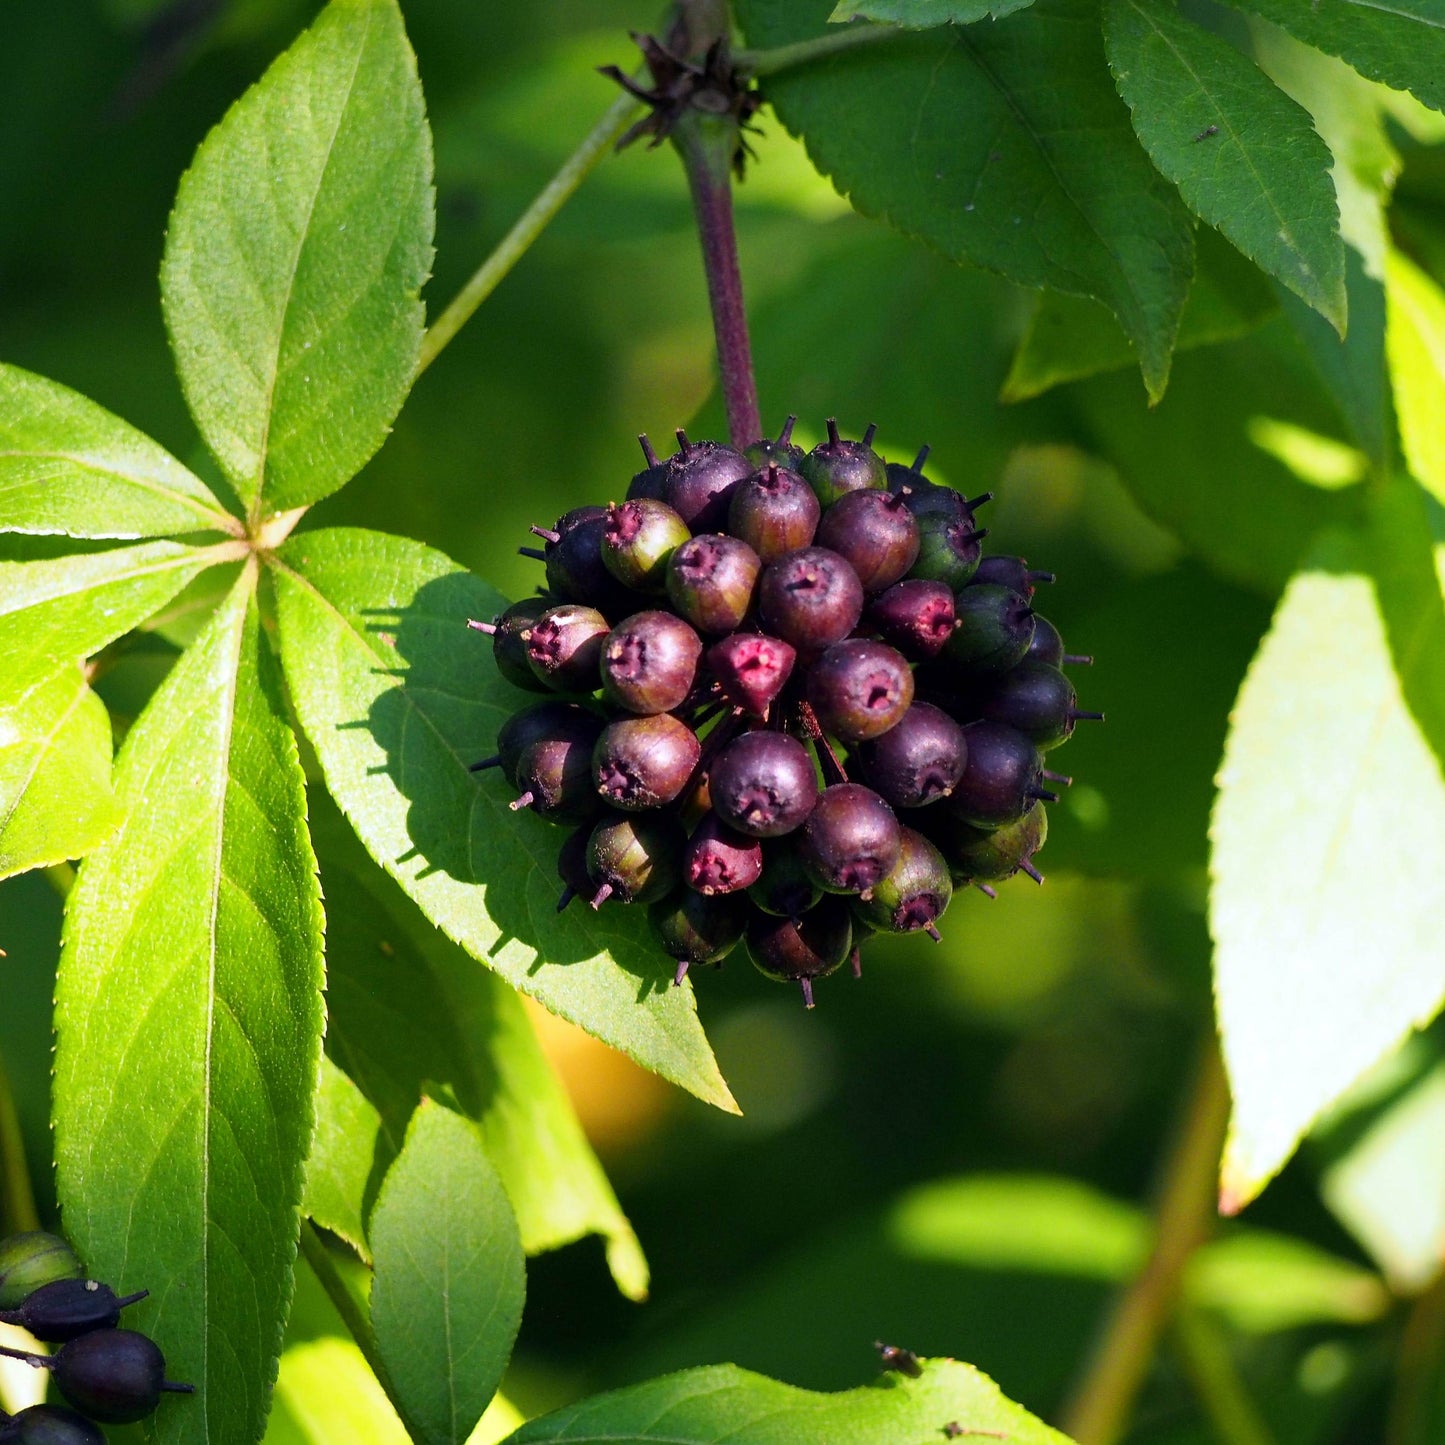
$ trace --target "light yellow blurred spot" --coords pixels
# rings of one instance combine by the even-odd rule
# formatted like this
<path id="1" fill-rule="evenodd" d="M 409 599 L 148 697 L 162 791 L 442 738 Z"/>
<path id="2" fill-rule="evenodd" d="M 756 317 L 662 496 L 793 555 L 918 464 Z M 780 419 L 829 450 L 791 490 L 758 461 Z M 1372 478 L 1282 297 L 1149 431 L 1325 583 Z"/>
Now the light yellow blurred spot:
<path id="1" fill-rule="evenodd" d="M 1361 452 L 1341 442 L 1288 422 L 1265 416 L 1255 416 L 1248 421 L 1245 432 L 1255 446 L 1280 462 L 1300 480 L 1325 490 L 1337 490 L 1363 480 L 1368 470 L 1367 460 Z"/>

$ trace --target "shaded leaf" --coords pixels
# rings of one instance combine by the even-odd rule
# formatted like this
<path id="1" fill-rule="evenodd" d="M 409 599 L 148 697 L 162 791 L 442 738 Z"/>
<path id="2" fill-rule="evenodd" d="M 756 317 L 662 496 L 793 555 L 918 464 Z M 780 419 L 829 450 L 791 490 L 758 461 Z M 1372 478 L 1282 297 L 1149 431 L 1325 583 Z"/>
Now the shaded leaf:
<path id="1" fill-rule="evenodd" d="M 311 1137 L 322 1024 L 321 910 L 294 737 L 285 723 L 274 664 L 261 644 L 253 566 L 165 681 L 127 738 L 117 766 L 116 789 L 126 817 L 118 831 L 85 861 L 69 900 L 57 999 L 55 1110 L 58 1179 L 67 1232 L 92 1269 L 121 1289 L 153 1291 L 127 1318 L 162 1344 L 173 1377 L 197 1384 L 196 1398 L 168 1397 L 153 1426 L 159 1441 L 249 1445 L 261 1432 L 290 1293 L 303 1162 Z"/>
<path id="2" fill-rule="evenodd" d="M 523 1255 L 510 1203 L 473 1124 L 441 1105 L 424 1099 L 413 1118 L 400 1154 L 386 1175 L 370 1224 L 375 1270 L 369 1303 L 376 1347 L 386 1371 L 391 1394 L 418 1445 L 463 1445 L 499 1386 L 519 1327 L 525 1293 Z"/>
<path id="3" fill-rule="evenodd" d="M 1303 5 L 1296 0 L 1227 0 L 1231 4 L 1264 17 L 1308 45 L 1347 62 L 1364 76 L 1396 89 L 1407 90 L 1434 109 L 1445 110 L 1445 19 L 1434 0 L 1393 0 L 1385 5 L 1376 0 L 1317 0 Z"/>
<path id="4" fill-rule="evenodd" d="M 433 218 L 430 140 L 415 63 L 395 0 L 332 0 L 320 17 L 237 103 L 203 143 L 179 188 L 161 273 L 165 317 L 184 390 L 197 424 L 238 495 L 253 517 L 311 503 L 345 483 L 378 450 L 411 385 L 425 320 L 419 292 L 431 266 Z"/>
<path id="5" fill-rule="evenodd" d="M 699 1024 L 690 988 L 671 988 L 670 971 L 633 909 L 556 911 L 555 859 L 563 834 L 530 814 L 509 812 L 504 780 L 470 773 L 468 764 L 490 753 L 500 723 L 528 699 L 499 681 L 487 645 L 465 630 L 466 618 L 496 615 L 506 603 L 442 554 L 411 541 L 361 530 L 334 529 L 292 537 L 276 557 L 275 577 L 283 661 L 297 712 L 321 763 L 328 787 L 367 849 L 441 930 L 537 1001 L 709 1102 L 734 1108 Z"/>
<path id="6" fill-rule="evenodd" d="M 120 817 L 111 787 L 112 729 L 106 707 L 90 689 L 82 668 L 72 664 L 24 692 L 17 700 L 0 708 L 0 877 L 83 856 L 108 835 Z"/>
<path id="7" fill-rule="evenodd" d="M 1445 996 L 1445 964 L 1438 947 L 1438 918 L 1445 901 L 1445 779 L 1430 737 L 1441 738 L 1438 661 L 1445 638 L 1424 518 L 1409 505 L 1408 484 L 1398 484 L 1373 515 L 1369 535 L 1338 537 L 1291 582 L 1242 688 L 1223 762 L 1213 823 L 1211 919 L 1220 1028 L 1235 1106 L 1221 1179 L 1224 1205 L 1237 1210 L 1278 1170 L 1314 1119 L 1412 1028 L 1429 1020 Z"/>
<path id="8" fill-rule="evenodd" d="M 1404 453 L 1411 471 L 1439 502 L 1445 503 L 1445 432 L 1439 421 L 1445 414 L 1445 292 L 1427 275 L 1399 252 L 1389 253 L 1386 276 L 1388 364 Z"/>
<path id="9" fill-rule="evenodd" d="M 870 1445 L 918 1445 L 918 1441 L 944 1438 L 944 1425 L 958 1423 L 966 1440 L 969 1432 L 994 1434 L 1018 1445 L 1066 1445 L 1064 1437 L 1003 1396 L 987 1376 L 957 1360 L 924 1360 L 921 1378 L 888 1373 L 869 1386 L 828 1395 L 802 1390 L 727 1364 L 693 1369 L 587 1399 L 530 1422 L 508 1438 L 507 1445 L 566 1440 L 571 1445 L 600 1445 L 600 1441 L 695 1445 L 794 1445 L 803 1440 L 867 1440 Z"/>
<path id="10" fill-rule="evenodd" d="M 958 260 L 986 267 L 1022 284 L 1094 297 L 1111 307 L 1135 348 L 1152 397 L 1162 393 L 1192 267 L 1192 229 L 1182 203 L 1141 152 L 1104 64 L 1096 9 L 1082 0 L 1044 0 L 1001 23 L 914 35 L 852 51 L 767 79 L 767 94 L 787 127 L 802 136 L 814 161 L 864 214 L 876 216 Z M 751 45 L 775 47 L 822 32 L 828 8 L 821 0 L 744 0 L 737 9 Z"/>
<path id="11" fill-rule="evenodd" d="M 369 1184 L 372 1177 L 380 1119 L 376 1110 L 347 1075 L 328 1058 L 323 1058 L 320 1083 L 316 1101 L 316 1128 L 307 1161 L 301 1210 L 309 1219 L 347 1242 L 366 1263 L 372 1262 L 365 1226 Z M 328 975 L 331 967 L 331 940 L 328 940 Z"/>
<path id="12" fill-rule="evenodd" d="M 1134 129 L 1157 168 L 1177 185 L 1189 208 L 1327 319 L 1342 336 L 1346 319 L 1343 248 L 1338 229 L 1339 214 L 1329 170 L 1332 158 L 1305 109 L 1283 93 L 1236 47 L 1182 17 L 1171 0 L 1108 0 L 1103 11 L 1106 49 L 1119 91 L 1131 109 Z"/>
<path id="13" fill-rule="evenodd" d="M 343 819 L 325 802 L 313 808 L 312 832 L 321 860 L 323 891 L 331 906 L 328 945 L 328 1051 L 361 1087 L 371 1112 L 352 1132 L 354 1212 L 365 1214 L 375 1174 L 399 1151 L 409 1121 L 428 1084 L 445 1085 L 460 1110 L 475 1121 L 512 1202 L 527 1254 L 551 1250 L 593 1231 L 605 1236 L 608 1261 L 620 1289 L 632 1298 L 646 1297 L 648 1281 L 647 1261 L 515 992 L 505 981 L 476 962 L 425 919 L 397 885 L 368 857 Z"/>
<path id="14" fill-rule="evenodd" d="M 998 19 L 1030 5 L 1034 0 L 841 0 L 828 18 L 831 24 L 858 18 L 919 29 L 949 24 L 969 24 L 988 18 Z"/>
<path id="15" fill-rule="evenodd" d="M 138 538 L 216 529 L 239 534 L 241 527 L 200 480 L 148 437 L 80 394 L 45 378 L 0 362 L 0 530 L 94 538 Z"/>

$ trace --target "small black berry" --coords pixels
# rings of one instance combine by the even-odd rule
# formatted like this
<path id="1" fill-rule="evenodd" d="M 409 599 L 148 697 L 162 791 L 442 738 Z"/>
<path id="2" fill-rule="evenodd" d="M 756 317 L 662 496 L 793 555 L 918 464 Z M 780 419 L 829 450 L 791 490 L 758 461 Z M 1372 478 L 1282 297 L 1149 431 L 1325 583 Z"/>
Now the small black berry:
<path id="1" fill-rule="evenodd" d="M 520 756 L 515 772 L 515 784 L 520 793 L 509 805 L 514 812 L 525 807 L 551 823 L 568 825 L 585 822 L 597 814 L 601 806 L 594 783 L 592 757 L 603 722 L 594 715 L 590 715 L 590 722 L 539 738 L 530 743 Z"/>
<path id="2" fill-rule="evenodd" d="M 517 769 L 523 754 L 532 743 L 547 737 L 572 737 L 594 739 L 601 724 L 596 714 L 578 704 L 556 701 L 550 701 L 531 705 L 516 712 L 498 730 L 496 755 L 472 766 L 474 772 L 498 766 L 511 786 L 517 786 Z"/>
<path id="3" fill-rule="evenodd" d="M 1001 881 L 1022 870 L 1041 882 L 1042 878 L 1031 864 L 1032 857 L 1043 845 L 1047 836 L 1047 819 L 1045 806 L 1036 802 L 1019 818 L 994 830 L 977 828 L 956 820 L 938 840 L 956 881 L 985 882 Z"/>
<path id="4" fill-rule="evenodd" d="M 748 896 L 755 906 L 770 914 L 785 917 L 798 917 L 816 905 L 823 896 L 823 891 L 806 871 L 798 853 L 795 835 L 789 838 L 767 841 L 763 847 L 763 868 L 761 878 L 748 889 Z"/>
<path id="5" fill-rule="evenodd" d="M 1024 659 L 1043 663 L 1055 667 L 1060 667 L 1064 664 L 1065 652 L 1063 640 L 1056 627 L 1047 619 L 1036 613 L 1034 618 L 1035 630 Z"/>
<path id="6" fill-rule="evenodd" d="M 759 610 L 764 626 L 803 653 L 815 654 L 851 634 L 861 615 L 864 597 L 862 586 L 851 566 L 840 555 L 820 547 L 807 547 L 771 561 L 763 568 L 758 589 Z"/>
<path id="7" fill-rule="evenodd" d="M 605 802 L 624 811 L 638 811 L 665 805 L 677 798 L 691 778 L 701 757 L 701 744 L 692 729 L 671 714 L 664 713 L 641 717 L 625 717 L 607 725 L 598 738 L 591 757 L 596 790 Z"/>
<path id="8" fill-rule="evenodd" d="M 777 439 L 761 439 L 748 444 L 744 449 L 744 454 L 757 471 L 765 471 L 770 464 L 796 473 L 804 457 L 804 450 L 790 440 L 797 420 L 796 416 L 789 415 Z"/>
<path id="9" fill-rule="evenodd" d="M 21 1326 L 38 1339 L 51 1343 L 60 1343 L 97 1329 L 109 1329 L 118 1326 L 122 1308 L 146 1297 L 148 1291 L 140 1291 L 120 1299 L 108 1285 L 93 1280 L 65 1279 L 50 1282 L 32 1291 L 17 1310 L 0 1311 L 0 1322 Z"/>
<path id="10" fill-rule="evenodd" d="M 51 1359 L 50 1369 L 57 1388 L 67 1401 L 84 1414 L 102 1423 L 119 1424 L 136 1422 L 154 1412 L 165 1389 L 190 1390 L 165 1381 L 165 1358 L 157 1345 L 145 1335 L 128 1329 L 97 1330 L 67 1342 Z"/>
<path id="11" fill-rule="evenodd" d="M 530 597 L 513 604 L 490 623 L 469 620 L 468 627 L 491 635 L 494 661 L 501 676 L 514 686 L 537 693 L 551 690 L 533 671 L 528 661 L 524 634 L 541 614 L 554 604 L 551 600 L 539 597 Z"/>
<path id="12" fill-rule="evenodd" d="M 1078 714 L 1076 708 L 1077 697 L 1073 683 L 1055 666 L 1026 659 L 997 678 L 980 700 L 979 710 L 982 717 L 1014 727 L 1026 736 L 1043 752 L 1064 742 L 1073 732 Z"/>
<path id="13" fill-rule="evenodd" d="M 1031 599 L 1034 594 L 1036 584 L 1055 582 L 1055 573 L 1030 569 L 1024 558 L 1001 555 L 992 555 L 981 559 L 972 580 L 978 583 L 987 583 L 1005 586 Z"/>
<path id="14" fill-rule="evenodd" d="M 41 1404 L 27 1407 L 8 1419 L 0 1419 L 0 1445 L 106 1445 L 105 1437 L 95 1424 L 66 1407 Z"/>
<path id="15" fill-rule="evenodd" d="M 736 893 L 705 895 L 688 888 L 681 888 L 652 904 L 648 911 L 649 922 L 665 952 L 680 963 L 673 981 L 679 985 L 692 964 L 719 964 L 741 939 L 750 914 L 745 895 Z"/>
<path id="16" fill-rule="evenodd" d="M 629 484 L 626 494 L 627 500 L 647 498 L 662 500 L 668 472 L 667 463 L 659 460 L 646 433 L 638 435 L 638 441 L 643 453 L 646 464 L 645 468 L 634 475 Z"/>
<path id="17" fill-rule="evenodd" d="M 713 763 L 709 778 L 713 807 L 724 822 L 750 836 L 763 838 L 781 836 L 800 826 L 812 809 L 819 795 L 814 765 L 802 743 L 783 732 L 753 730 L 728 744 Z"/>
<path id="18" fill-rule="evenodd" d="M 941 708 L 927 702 L 915 701 L 894 728 L 859 747 L 856 755 L 864 778 L 892 807 L 919 808 L 936 802 L 950 794 L 966 770 L 967 746 L 963 728 Z"/>
<path id="19" fill-rule="evenodd" d="M 1041 788 L 1041 755 L 1025 735 L 1004 724 L 980 720 L 964 728 L 968 759 L 962 776 L 944 807 L 952 814 L 979 828 L 998 828 L 1019 819 L 1039 798 L 1053 798 Z"/>
<path id="20" fill-rule="evenodd" d="M 747 926 L 745 937 L 748 954 L 758 970 L 775 981 L 799 983 L 807 1008 L 813 1008 L 812 981 L 835 971 L 849 955 L 853 934 L 849 909 L 841 899 L 825 898 L 815 907 L 796 919 L 754 912 Z"/>
<path id="21" fill-rule="evenodd" d="M 596 608 L 611 617 L 620 616 L 635 608 L 636 602 L 606 567 L 602 553 L 602 542 L 606 519 L 606 509 L 599 506 L 586 506 L 571 510 L 560 518 L 547 538 L 542 556 L 545 563 L 548 590 L 558 599 Z M 525 555 L 535 555 L 524 548 Z"/>
<path id="22" fill-rule="evenodd" d="M 679 546 L 672 555 L 666 573 L 666 592 L 676 612 L 702 633 L 718 634 L 729 633 L 739 626 L 750 610 L 761 564 L 757 555 L 745 541 L 726 535 L 701 534 Z"/>
<path id="23" fill-rule="evenodd" d="M 827 732 L 847 742 L 860 742 L 885 734 L 903 718 L 914 698 L 914 679 L 907 661 L 900 652 L 884 643 L 863 639 L 849 639 L 829 647 L 808 671 L 807 698 L 821 727 Z"/>
<path id="24" fill-rule="evenodd" d="M 939 936 L 935 922 L 948 906 L 952 895 L 952 881 L 948 865 L 939 849 L 920 832 L 904 826 L 901 830 L 901 846 L 898 860 L 888 874 L 874 886 L 871 897 L 853 902 L 854 915 L 871 929 L 901 933 L 925 930 L 936 940 Z"/>
<path id="25" fill-rule="evenodd" d="M 669 460 L 663 498 L 681 517 L 693 533 L 722 532 L 726 527 L 731 496 L 738 483 L 754 471 L 753 465 L 740 453 L 727 446 L 708 441 L 692 443 L 679 431 L 680 450 Z"/>
<path id="26" fill-rule="evenodd" d="M 644 715 L 671 711 L 679 707 L 692 691 L 702 650 L 701 640 L 691 626 L 671 613 L 655 610 L 638 613 L 622 621 L 608 636 L 602 650 L 601 673 L 602 689 L 608 701 L 630 712 Z"/>
<path id="27" fill-rule="evenodd" d="M 801 829 L 798 847 L 803 865 L 813 879 L 827 892 L 868 894 L 897 863 L 901 846 L 901 829 L 893 810 L 875 791 L 859 784 L 844 783 L 825 788 Z"/>

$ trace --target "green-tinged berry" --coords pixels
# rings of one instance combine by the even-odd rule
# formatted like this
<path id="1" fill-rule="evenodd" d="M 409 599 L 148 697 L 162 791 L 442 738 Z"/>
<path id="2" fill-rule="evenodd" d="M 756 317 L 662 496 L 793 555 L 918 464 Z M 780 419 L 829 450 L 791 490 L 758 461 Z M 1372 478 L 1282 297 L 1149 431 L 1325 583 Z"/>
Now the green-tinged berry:
<path id="1" fill-rule="evenodd" d="M 825 509 L 844 495 L 858 490 L 887 488 L 886 463 L 870 446 L 877 428 L 870 425 L 860 441 L 848 441 L 840 437 L 836 419 L 827 420 L 828 440 L 815 447 L 801 462 L 799 470 Z"/>
<path id="2" fill-rule="evenodd" d="M 651 901 L 669 893 L 679 880 L 682 854 L 685 840 L 681 827 L 674 819 L 656 812 L 605 816 L 594 828 L 588 842 L 587 873 L 596 890 L 590 902 L 594 909 L 610 898 L 626 903 Z"/>
<path id="3" fill-rule="evenodd" d="M 1004 672 L 1024 658 L 1034 634 L 1034 616 L 1026 598 L 1011 589 L 994 584 L 980 584 L 964 588 L 955 595 L 956 622 L 954 632 L 945 646 L 943 655 L 949 662 L 981 672 Z"/>
<path id="4" fill-rule="evenodd" d="M 705 895 L 688 888 L 681 888 L 652 904 L 648 911 L 649 922 L 664 951 L 679 963 L 673 981 L 680 984 L 691 964 L 719 964 L 742 938 L 750 913 L 745 895 L 738 893 Z"/>
<path id="5" fill-rule="evenodd" d="M 856 916 L 872 930 L 902 933 L 923 930 L 938 940 L 936 921 L 948 907 L 952 894 L 952 882 L 948 865 L 939 849 L 917 830 L 905 826 L 901 831 L 901 846 L 898 860 L 888 874 L 875 885 L 869 898 L 855 900 L 852 905 Z"/>
<path id="6" fill-rule="evenodd" d="M 34 1290 L 54 1281 L 83 1278 L 84 1271 L 79 1260 L 67 1242 L 54 1234 L 33 1231 L 15 1235 L 0 1241 L 0 1309 L 17 1309 Z"/>
<path id="7" fill-rule="evenodd" d="M 638 591 L 660 593 L 665 589 L 668 563 L 678 547 L 687 542 L 691 534 L 681 517 L 663 501 L 639 497 L 608 508 L 605 516 L 601 545 L 602 560 L 612 575 L 622 584 Z"/>

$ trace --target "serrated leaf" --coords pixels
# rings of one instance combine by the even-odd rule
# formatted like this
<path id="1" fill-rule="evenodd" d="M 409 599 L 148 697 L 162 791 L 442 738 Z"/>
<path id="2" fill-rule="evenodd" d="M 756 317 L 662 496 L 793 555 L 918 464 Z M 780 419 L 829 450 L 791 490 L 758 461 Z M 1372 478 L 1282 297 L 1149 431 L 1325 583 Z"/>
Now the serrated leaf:
<path id="1" fill-rule="evenodd" d="M 1424 519 L 1403 482 L 1380 498 L 1367 535 L 1342 537 L 1291 582 L 1241 690 L 1222 764 L 1213 827 L 1211 921 L 1220 1030 L 1235 1105 L 1222 1171 L 1222 1204 L 1233 1211 L 1249 1201 L 1282 1165 L 1312 1121 L 1403 1036 L 1432 1017 L 1445 997 L 1445 961 L 1438 946 L 1438 919 L 1445 904 L 1445 783 L 1436 750 L 1445 733 L 1437 672 L 1445 628 Z"/>
<path id="2" fill-rule="evenodd" d="M 866 1441 L 871 1445 L 917 1445 L 920 1441 L 944 1438 L 947 1424 L 958 1424 L 963 1440 L 977 1434 L 994 1435 L 1017 1445 L 1067 1445 L 1066 1438 L 1003 1396 L 993 1381 L 969 1365 L 946 1359 L 925 1360 L 920 1378 L 888 1373 L 869 1386 L 830 1394 L 799 1389 L 728 1364 L 692 1369 L 587 1399 L 530 1422 L 508 1438 L 506 1445 L 536 1445 L 557 1440 L 579 1445 L 626 1442 L 630 1445 L 796 1445 L 802 1441 Z"/>
<path id="3" fill-rule="evenodd" d="M 1028 400 L 1066 382 L 1133 365 L 1135 359 L 1128 342 L 1114 318 L 1096 302 L 1048 290 L 1038 295 L 1000 392 L 1000 400 L 1011 403 Z M 1175 349 L 1176 354 L 1244 336 L 1267 320 L 1279 307 L 1274 291 L 1258 270 L 1212 230 L 1202 230 L 1197 238 L 1196 269 L 1182 316 Z"/>
<path id="4" fill-rule="evenodd" d="M 1435 110 L 1445 110 L 1445 19 L 1436 0 L 1337 0 L 1227 0 L 1231 4 L 1264 17 L 1304 43 L 1347 62 L 1366 77 L 1396 89 L 1407 90 Z"/>
<path id="5" fill-rule="evenodd" d="M 252 516 L 292 509 L 325 496 L 346 482 L 380 448 L 412 382 L 424 324 L 419 292 L 430 268 L 433 221 L 430 139 L 415 62 L 395 0 L 332 0 L 320 17 L 234 106 L 202 145 L 176 196 L 161 274 L 165 318 L 184 389 L 197 425 Z"/>
<path id="6" fill-rule="evenodd" d="M 512 1202 L 527 1254 L 554 1249 L 593 1231 L 604 1236 L 610 1269 L 620 1289 L 632 1299 L 647 1296 L 649 1266 L 514 989 L 441 934 L 366 854 L 343 819 L 325 803 L 313 808 L 312 832 L 321 861 L 323 892 L 331 904 L 328 946 L 328 1051 L 360 1086 L 372 1116 L 351 1132 L 351 1214 L 364 1214 L 375 1172 L 400 1149 L 407 1125 L 428 1084 L 445 1086 L 461 1111 L 475 1121 Z"/>
<path id="7" fill-rule="evenodd" d="M 1327 319 L 1342 336 L 1347 320 L 1343 246 L 1339 233 L 1339 212 L 1329 173 L 1332 158 L 1306 110 L 1283 93 L 1236 47 L 1182 17 L 1171 0 L 1107 0 L 1103 11 L 1106 52 L 1120 93 L 1130 108 L 1135 131 L 1157 168 L 1177 185 L 1189 208 Z"/>
<path id="8" fill-rule="evenodd" d="M 116 786 L 126 821 L 84 864 L 70 897 L 57 994 L 55 1110 L 58 1181 L 67 1232 L 92 1269 L 124 1291 L 149 1287 L 152 1296 L 128 1312 L 128 1322 L 159 1340 L 174 1378 L 197 1384 L 196 1398 L 168 1397 L 154 1423 L 154 1439 L 175 1444 L 250 1445 L 261 1433 L 291 1288 L 303 1160 L 311 1137 L 322 1025 L 322 918 L 295 739 L 285 721 L 275 664 L 262 646 L 252 566 L 133 726 L 117 765 Z"/>
<path id="9" fill-rule="evenodd" d="M 489 753 L 501 722 L 528 699 L 500 681 L 486 645 L 467 635 L 465 620 L 500 612 L 505 600 L 443 555 L 416 542 L 363 530 L 335 529 L 293 536 L 277 554 L 275 574 L 282 656 L 296 710 L 321 763 L 328 789 L 371 854 L 444 933 L 543 1005 L 712 1104 L 735 1109 L 697 1019 L 691 989 L 670 987 L 670 974 L 633 909 L 556 911 L 555 855 L 563 834 L 526 812 L 511 813 L 503 780 L 470 774 L 468 765 Z"/>
<path id="10" fill-rule="evenodd" d="M 1150 395 L 1162 394 L 1192 268 L 1192 226 L 1181 201 L 1140 150 L 1104 63 L 1096 8 L 1084 0 L 1043 0 L 1001 23 L 898 37 L 767 78 L 767 92 L 785 126 L 803 137 L 814 161 L 864 214 L 878 217 L 954 258 L 994 270 L 1021 284 L 1094 297 L 1111 307 L 1136 350 Z M 774 46 L 813 37 L 825 29 L 826 0 L 744 0 L 737 9 L 751 45 Z"/>
<path id="11" fill-rule="evenodd" d="M 1034 0 L 841 0 L 828 18 L 830 24 L 863 19 L 917 29 L 931 28 L 947 24 L 970 24 L 986 18 L 999 19 L 1032 4 Z"/>
<path id="12" fill-rule="evenodd" d="M 497 1390 L 520 1325 L 525 1288 L 522 1248 L 506 1191 L 488 1160 L 476 1127 L 440 1104 L 424 1099 L 411 1122 L 401 1151 L 384 1180 L 369 1226 L 375 1267 L 370 1299 L 372 1327 L 392 1397 L 418 1445 L 463 1445 Z"/>
<path id="13" fill-rule="evenodd" d="M 17 367 L 0 364 L 0 530 L 91 538 L 141 538 L 215 529 L 240 535 L 241 523 L 227 513 L 205 484 L 148 437 L 76 391 Z"/>
<path id="14" fill-rule="evenodd" d="M 0 672 L 12 692 L 53 674 L 62 664 L 88 657 L 159 610 L 204 569 L 233 557 L 236 543 L 201 549 L 172 542 L 155 542 L 75 556 L 24 562 L 0 562 Z"/>
<path id="15" fill-rule="evenodd" d="M 1445 293 L 1428 275 L 1394 249 L 1387 258 L 1386 279 L 1387 324 L 1386 331 L 1388 363 L 1403 450 L 1411 471 L 1439 502 L 1445 503 L 1445 431 L 1440 424 L 1445 412 Z"/>
<path id="16" fill-rule="evenodd" d="M 91 690 L 81 667 L 72 663 L 0 709 L 0 879 L 30 869 L 84 856 L 110 833 L 120 817 L 111 786 L 112 726 L 105 706 Z"/>
<path id="17" fill-rule="evenodd" d="M 378 1112 L 346 1074 L 324 1056 L 316 1102 L 316 1127 L 306 1165 L 302 1210 L 306 1217 L 346 1241 L 368 1265 L 372 1260 L 366 1234 L 365 1220 L 381 1122 Z M 328 975 L 332 969 L 331 947 L 328 939 Z"/>

